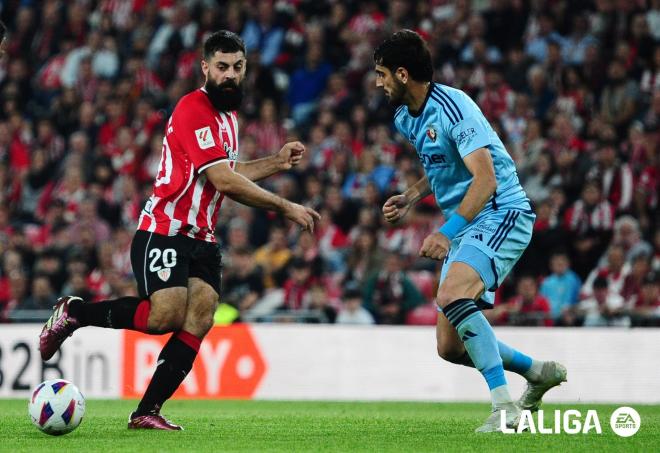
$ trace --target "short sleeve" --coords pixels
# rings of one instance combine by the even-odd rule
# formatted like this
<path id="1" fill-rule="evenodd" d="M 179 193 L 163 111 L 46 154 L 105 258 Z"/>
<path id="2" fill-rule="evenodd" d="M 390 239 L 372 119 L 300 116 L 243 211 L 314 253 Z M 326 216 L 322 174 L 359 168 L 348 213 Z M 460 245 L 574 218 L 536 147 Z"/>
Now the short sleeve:
<path id="1" fill-rule="evenodd" d="M 216 118 L 209 113 L 202 111 L 194 112 L 196 111 L 183 109 L 175 120 L 173 126 L 177 138 L 190 158 L 198 173 L 202 173 L 205 169 L 218 162 L 228 159 L 228 155 L 225 149 L 221 134 L 221 126 Z"/>
<path id="2" fill-rule="evenodd" d="M 469 117 L 459 122 L 450 129 L 450 133 L 451 139 L 455 142 L 460 155 L 463 158 L 480 148 L 491 145 L 489 127 L 485 121 L 474 117 Z"/>

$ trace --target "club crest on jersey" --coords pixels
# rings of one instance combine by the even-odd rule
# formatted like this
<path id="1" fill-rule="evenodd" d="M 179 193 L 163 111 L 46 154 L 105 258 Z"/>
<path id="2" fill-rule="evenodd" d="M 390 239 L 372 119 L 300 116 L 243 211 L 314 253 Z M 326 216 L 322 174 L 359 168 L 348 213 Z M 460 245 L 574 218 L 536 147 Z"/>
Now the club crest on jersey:
<path id="1" fill-rule="evenodd" d="M 215 146 L 214 139 L 210 127 L 207 126 L 199 129 L 195 130 L 195 134 L 198 144 L 201 149 L 207 149 Z"/>
<path id="2" fill-rule="evenodd" d="M 171 274 L 171 269 L 169 268 L 163 268 L 157 271 L 157 273 L 158 277 L 163 281 L 165 282 L 170 278 Z"/>
<path id="3" fill-rule="evenodd" d="M 427 136 L 434 142 L 436 141 L 437 135 L 436 131 L 432 125 L 430 125 L 427 130 L 426 133 Z"/>

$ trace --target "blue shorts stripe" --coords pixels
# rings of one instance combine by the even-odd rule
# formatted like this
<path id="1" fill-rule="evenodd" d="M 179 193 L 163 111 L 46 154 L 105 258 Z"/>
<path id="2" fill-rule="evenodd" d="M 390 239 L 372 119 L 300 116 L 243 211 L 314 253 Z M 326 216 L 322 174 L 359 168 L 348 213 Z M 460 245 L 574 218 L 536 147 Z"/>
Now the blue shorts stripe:
<path id="1" fill-rule="evenodd" d="M 510 227 L 514 219 L 516 212 L 514 211 L 510 211 L 510 215 L 506 218 L 502 225 L 503 227 L 500 232 L 497 238 L 492 238 L 490 246 L 493 250 L 497 250 L 495 248 L 496 244 L 500 243 L 500 239 L 502 239 L 507 234 Z"/>
<path id="2" fill-rule="evenodd" d="M 435 91 L 440 93 L 441 96 L 449 101 L 453 106 L 456 110 L 458 117 L 460 117 L 460 121 L 464 119 L 460 110 L 457 105 L 446 93 L 436 86 Z"/>
<path id="3" fill-rule="evenodd" d="M 507 211 L 503 222 L 499 224 L 499 225 L 495 233 L 491 238 L 487 244 L 490 248 L 492 244 L 496 239 L 512 214 L 512 211 Z"/>
<path id="4" fill-rule="evenodd" d="M 498 250 L 506 238 L 513 229 L 515 226 L 516 221 L 518 218 L 520 214 L 520 212 L 516 212 L 513 216 L 509 226 L 500 239 L 497 243 L 497 244 L 493 246 L 493 248 L 496 252 Z"/>
<path id="5" fill-rule="evenodd" d="M 437 97 L 433 94 L 431 94 L 431 98 L 441 105 L 443 109 L 444 114 L 445 113 L 452 125 L 456 124 L 458 120 L 453 116 L 453 112 L 449 109 L 448 105 L 442 100 Z"/>

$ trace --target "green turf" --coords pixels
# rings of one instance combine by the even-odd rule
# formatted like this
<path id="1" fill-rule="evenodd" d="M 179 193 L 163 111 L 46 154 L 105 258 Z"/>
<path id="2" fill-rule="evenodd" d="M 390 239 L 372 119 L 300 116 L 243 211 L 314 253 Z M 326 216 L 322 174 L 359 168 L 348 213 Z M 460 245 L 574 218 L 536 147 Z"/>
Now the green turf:
<path id="1" fill-rule="evenodd" d="M 641 415 L 642 423 L 640 431 L 631 438 L 619 438 L 609 428 L 609 415 L 618 406 L 592 405 L 547 405 L 545 410 L 576 408 L 585 415 L 588 408 L 597 409 L 604 434 L 556 435 L 532 435 L 474 434 L 473 430 L 488 414 L 489 406 L 485 404 L 411 403 L 372 403 L 241 401 L 173 401 L 166 404 L 164 413 L 185 427 L 184 432 L 127 431 L 126 418 L 136 402 L 88 400 L 85 418 L 77 430 L 65 436 L 53 437 L 42 434 L 28 421 L 27 402 L 22 400 L 0 400 L 0 451 L 45 451 L 52 452 L 69 451 L 138 452 L 164 451 L 208 452 L 251 451 L 331 451 L 335 452 L 366 451 L 380 452 L 391 451 L 411 452 L 434 451 L 524 452 L 531 451 L 589 451 L 596 453 L 603 451 L 658 451 L 660 443 L 660 406 L 633 405 Z"/>

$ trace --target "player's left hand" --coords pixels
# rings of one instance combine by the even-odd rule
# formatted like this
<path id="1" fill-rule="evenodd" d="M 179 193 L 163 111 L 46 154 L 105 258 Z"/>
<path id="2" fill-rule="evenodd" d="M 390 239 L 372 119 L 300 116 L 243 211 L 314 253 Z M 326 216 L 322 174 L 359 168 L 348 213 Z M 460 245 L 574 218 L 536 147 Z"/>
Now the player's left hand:
<path id="1" fill-rule="evenodd" d="M 447 237 L 438 232 L 431 234 L 425 238 L 425 239 L 419 252 L 420 257 L 426 257 L 437 260 L 442 260 L 448 252 L 450 246 L 450 242 Z"/>
<path id="2" fill-rule="evenodd" d="M 277 156 L 279 162 L 279 166 L 281 170 L 288 170 L 295 166 L 299 164 L 302 159 L 303 155 L 305 151 L 305 147 L 302 143 L 298 141 L 293 141 L 285 144 L 278 153 Z"/>

